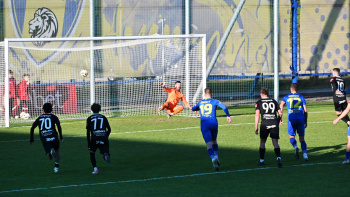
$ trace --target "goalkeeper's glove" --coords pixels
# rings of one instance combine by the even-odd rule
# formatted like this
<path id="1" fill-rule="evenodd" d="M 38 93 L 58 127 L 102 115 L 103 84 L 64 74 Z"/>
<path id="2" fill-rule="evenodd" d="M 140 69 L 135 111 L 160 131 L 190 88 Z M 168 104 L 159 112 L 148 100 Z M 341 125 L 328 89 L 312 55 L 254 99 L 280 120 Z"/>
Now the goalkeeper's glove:
<path id="1" fill-rule="evenodd" d="M 165 85 L 162 81 L 160 84 L 160 88 L 161 86 L 162 88 L 166 86 Z"/>

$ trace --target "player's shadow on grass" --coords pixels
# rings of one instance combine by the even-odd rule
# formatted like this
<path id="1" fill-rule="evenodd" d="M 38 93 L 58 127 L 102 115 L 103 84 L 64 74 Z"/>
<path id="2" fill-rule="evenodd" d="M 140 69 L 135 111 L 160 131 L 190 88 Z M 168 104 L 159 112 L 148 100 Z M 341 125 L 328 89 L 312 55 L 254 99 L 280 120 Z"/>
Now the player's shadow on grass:
<path id="1" fill-rule="evenodd" d="M 332 146 L 313 147 L 308 148 L 308 153 L 313 156 L 312 157 L 314 161 L 320 161 L 325 159 L 326 158 L 330 161 L 339 161 L 338 157 L 339 158 L 345 158 L 345 149 L 346 143 L 341 143 L 343 144 L 340 144 Z"/>
<path id="2" fill-rule="evenodd" d="M 99 153 L 96 154 L 97 164 L 100 174 L 96 176 L 91 176 L 92 168 L 90 161 L 86 138 L 82 132 L 82 137 L 71 137 L 65 132 L 66 143 L 61 144 L 61 153 L 60 172 L 58 176 L 53 175 L 54 162 L 47 159 L 36 131 L 34 146 L 29 146 L 28 135 L 6 132 L 2 132 L 2 144 L 4 148 L 0 149 L 0 162 L 3 170 L 2 176 L 7 178 L 6 183 L 2 184 L 2 190 L 7 190 L 23 188 L 32 188 L 61 185 L 68 185 L 80 183 L 90 183 L 125 180 L 134 180 L 163 177 L 168 177 L 215 172 L 212 166 L 211 161 L 207 153 L 205 144 L 200 135 L 188 138 L 179 135 L 175 131 L 169 132 L 138 134 L 112 134 L 110 140 L 111 166 L 106 164 Z M 259 138 L 253 138 L 257 143 L 252 143 L 251 148 L 245 148 L 250 146 L 244 144 L 241 139 L 231 137 L 227 139 L 222 135 L 218 140 L 219 144 L 219 153 L 221 164 L 220 171 L 230 171 L 260 168 L 257 164 L 259 158 L 258 147 Z M 332 146 L 309 148 L 310 163 L 339 161 L 339 157 L 344 153 L 344 144 Z M 305 163 L 294 159 L 294 153 L 292 149 L 282 147 L 282 162 L 286 166 Z M 273 151 L 272 145 L 268 142 L 265 160 L 268 167 L 277 167 L 276 157 Z M 8 141 L 17 139 L 26 141 Z M 28 182 L 29 178 L 36 181 Z M 27 183 L 21 186 L 17 183 Z"/>

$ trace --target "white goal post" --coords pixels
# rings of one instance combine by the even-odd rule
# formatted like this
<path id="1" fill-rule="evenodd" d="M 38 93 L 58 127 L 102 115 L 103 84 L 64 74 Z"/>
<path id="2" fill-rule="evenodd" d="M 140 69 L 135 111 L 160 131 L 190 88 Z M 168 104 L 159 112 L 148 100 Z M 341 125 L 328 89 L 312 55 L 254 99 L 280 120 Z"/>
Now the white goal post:
<path id="1" fill-rule="evenodd" d="M 202 33 L 192 35 L 164 35 L 142 36 L 59 38 L 28 38 L 6 39 L 0 47 L 0 69 L 2 74 L 0 78 L 0 110 L 0 126 L 8 127 L 11 123 L 31 121 L 37 117 L 42 111 L 42 103 L 49 102 L 53 104 L 53 112 L 61 119 L 82 119 L 91 114 L 90 105 L 95 102 L 100 103 L 102 107 L 102 113 L 108 116 L 126 116 L 155 115 L 158 107 L 166 101 L 168 94 L 159 85 L 162 81 L 168 88 L 173 88 L 176 81 L 182 81 L 182 86 L 181 90 L 192 107 L 203 98 L 203 90 L 200 96 L 195 95 L 197 89 L 202 82 L 206 88 L 206 36 Z M 184 106 L 186 108 L 178 115 L 191 116 L 198 116 Z M 85 77 L 79 73 L 84 69 L 89 74 Z M 13 78 L 9 79 L 10 69 Z M 28 115 L 20 118 L 22 113 Z M 179 105 L 184 105 L 180 101 Z"/>

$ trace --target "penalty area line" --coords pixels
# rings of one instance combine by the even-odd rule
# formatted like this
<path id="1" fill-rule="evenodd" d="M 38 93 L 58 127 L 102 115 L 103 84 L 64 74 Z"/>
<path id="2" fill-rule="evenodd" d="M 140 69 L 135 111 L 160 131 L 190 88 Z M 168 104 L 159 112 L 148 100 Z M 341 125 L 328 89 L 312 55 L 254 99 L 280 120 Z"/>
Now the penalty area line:
<path id="1" fill-rule="evenodd" d="M 121 181 L 104 182 L 100 183 L 82 184 L 67 185 L 59 186 L 48 187 L 34 188 L 22 189 L 10 190 L 0 191 L 0 194 L 7 193 L 19 192 L 30 191 L 46 190 L 50 189 L 71 188 L 78 187 L 91 186 L 102 185 L 115 184 L 128 183 L 145 182 L 162 180 L 166 180 L 180 178 L 187 178 L 201 176 L 220 174 L 227 174 L 241 172 L 245 172 L 263 170 L 276 169 L 276 167 L 266 167 L 264 168 L 255 168 L 245 169 L 226 171 L 212 172 L 204 173 L 200 173 L 184 175 L 171 176 L 165 177 L 161 177 L 142 179 L 127 180 Z M 308 166 L 325 165 L 329 165 L 340 164 L 340 162 L 326 162 L 322 163 L 314 163 L 300 164 L 288 166 L 283 166 L 283 168 L 302 167 Z"/>

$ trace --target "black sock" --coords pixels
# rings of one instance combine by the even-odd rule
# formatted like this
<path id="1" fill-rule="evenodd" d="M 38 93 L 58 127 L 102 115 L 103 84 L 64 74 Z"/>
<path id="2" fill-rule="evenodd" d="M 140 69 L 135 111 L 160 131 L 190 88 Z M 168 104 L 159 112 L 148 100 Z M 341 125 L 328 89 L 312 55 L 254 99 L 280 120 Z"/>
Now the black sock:
<path id="1" fill-rule="evenodd" d="M 347 115 L 340 120 L 344 121 L 346 124 L 349 120 L 349 116 Z M 339 117 L 341 115 L 336 115 Z"/>
<path id="2" fill-rule="evenodd" d="M 280 157 L 281 156 L 280 152 L 280 148 L 275 148 L 274 150 L 277 157 Z"/>
<path id="3" fill-rule="evenodd" d="M 260 148 L 259 151 L 260 155 L 260 159 L 264 159 L 264 157 L 266 149 L 264 149 Z"/>
<path id="4" fill-rule="evenodd" d="M 93 167 L 96 167 L 96 164 L 95 153 L 90 153 L 90 159 Z"/>
<path id="5" fill-rule="evenodd" d="M 59 168 L 59 163 L 57 162 L 55 162 L 55 167 Z"/>

